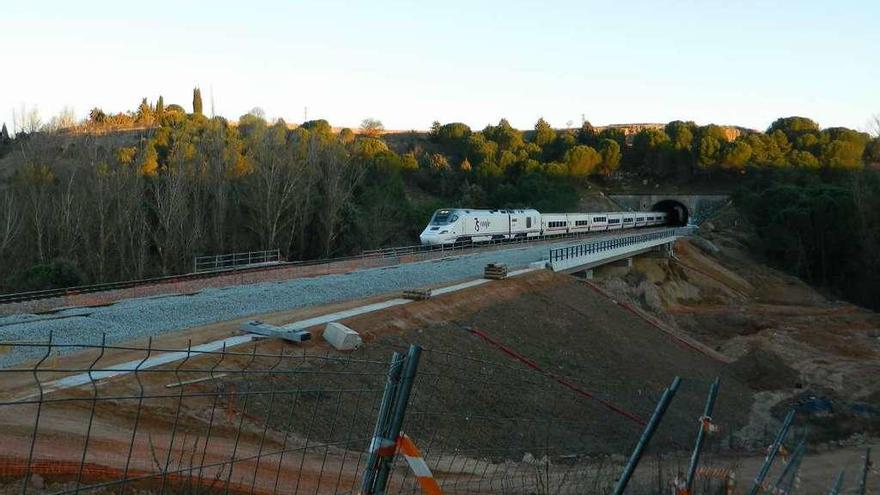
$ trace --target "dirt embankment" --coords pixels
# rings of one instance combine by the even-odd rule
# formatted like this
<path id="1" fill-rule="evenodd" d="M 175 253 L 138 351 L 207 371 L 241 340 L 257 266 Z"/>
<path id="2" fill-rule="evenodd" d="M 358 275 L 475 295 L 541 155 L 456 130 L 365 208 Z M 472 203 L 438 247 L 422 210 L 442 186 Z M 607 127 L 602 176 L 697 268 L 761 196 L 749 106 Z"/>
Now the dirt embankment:
<path id="1" fill-rule="evenodd" d="M 756 261 L 749 247 L 750 230 L 733 209 L 728 209 L 702 228 L 697 239 L 677 243 L 673 259 L 644 257 L 636 260 L 631 271 L 613 268 L 597 271 L 597 283 L 614 294 L 735 360 L 729 369 L 758 393 L 758 403 L 769 402 L 755 408 L 753 422 L 770 420 L 767 414 L 779 417 L 792 405 L 813 428 L 812 441 L 827 441 L 855 435 L 880 433 L 880 315 L 822 294 L 795 278 Z"/>

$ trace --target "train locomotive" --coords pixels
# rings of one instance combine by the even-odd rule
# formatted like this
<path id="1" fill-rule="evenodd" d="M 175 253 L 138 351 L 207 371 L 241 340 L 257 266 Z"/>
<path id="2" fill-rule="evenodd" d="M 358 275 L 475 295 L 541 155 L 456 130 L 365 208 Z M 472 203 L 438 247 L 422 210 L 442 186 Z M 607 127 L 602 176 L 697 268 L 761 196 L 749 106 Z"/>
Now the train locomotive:
<path id="1" fill-rule="evenodd" d="M 646 227 L 663 225 L 670 221 L 666 212 L 603 212 L 581 213 L 541 213 L 533 209 L 501 209 L 495 210 L 456 208 L 438 209 L 420 236 L 420 240 L 423 245 L 447 245 L 459 243 L 555 236 L 559 235 Z"/>

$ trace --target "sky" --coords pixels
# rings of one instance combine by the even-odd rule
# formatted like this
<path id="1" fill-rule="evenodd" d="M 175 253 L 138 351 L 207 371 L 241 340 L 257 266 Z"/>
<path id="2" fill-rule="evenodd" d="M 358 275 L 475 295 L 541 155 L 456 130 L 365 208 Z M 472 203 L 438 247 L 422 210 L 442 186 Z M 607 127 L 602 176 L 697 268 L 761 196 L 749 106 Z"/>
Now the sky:
<path id="1" fill-rule="evenodd" d="M 36 107 L 45 121 L 68 105 L 81 119 L 96 105 L 108 112 L 133 110 L 144 96 L 153 102 L 159 95 L 191 111 L 193 86 L 201 87 L 205 110 L 234 120 L 254 107 L 262 107 L 268 117 L 294 122 L 324 117 L 335 126 L 357 127 L 365 117 L 380 119 L 388 130 L 428 129 L 433 121 L 461 121 L 477 129 L 506 117 L 517 128 L 531 128 L 540 116 L 556 127 L 580 125 L 582 117 L 596 124 L 689 120 L 764 129 L 779 116 L 802 115 L 815 119 L 822 127 L 843 126 L 866 130 L 869 117 L 880 112 L 880 0 L 700 1 L 455 1 L 429 2 L 376 0 L 357 2 L 329 0 L 172 1 L 156 0 L 150 2 L 10 0 L 0 10 L 0 120 L 12 127 L 12 112 Z"/>

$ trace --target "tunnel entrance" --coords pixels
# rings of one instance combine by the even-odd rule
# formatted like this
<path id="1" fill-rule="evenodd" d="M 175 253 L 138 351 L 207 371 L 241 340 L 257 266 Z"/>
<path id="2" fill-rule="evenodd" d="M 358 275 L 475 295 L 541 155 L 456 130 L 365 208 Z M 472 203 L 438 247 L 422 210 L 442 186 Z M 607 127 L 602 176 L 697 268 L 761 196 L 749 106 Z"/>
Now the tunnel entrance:
<path id="1" fill-rule="evenodd" d="M 652 208 L 652 211 L 663 212 L 667 213 L 670 219 L 670 223 L 677 226 L 683 226 L 687 225 L 690 217 L 689 209 L 684 204 L 676 200 L 668 199 L 657 202 Z"/>

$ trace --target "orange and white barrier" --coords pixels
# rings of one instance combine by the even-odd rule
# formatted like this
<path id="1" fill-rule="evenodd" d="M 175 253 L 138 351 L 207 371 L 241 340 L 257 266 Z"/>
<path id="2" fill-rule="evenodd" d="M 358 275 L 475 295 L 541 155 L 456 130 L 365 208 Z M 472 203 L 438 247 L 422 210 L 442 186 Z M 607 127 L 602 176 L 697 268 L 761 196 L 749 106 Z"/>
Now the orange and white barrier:
<path id="1" fill-rule="evenodd" d="M 401 433 L 396 442 L 386 438 L 374 437 L 371 445 L 370 450 L 380 457 L 389 457 L 394 456 L 398 452 L 402 454 L 408 465 L 420 484 L 423 493 L 427 495 L 443 495 L 440 487 L 415 444 L 407 435 Z"/>
<path id="2" fill-rule="evenodd" d="M 719 428 L 716 424 L 712 422 L 712 418 L 708 416 L 700 416 L 699 420 L 702 426 L 703 431 L 708 434 L 713 434 L 718 432 Z"/>
<path id="3" fill-rule="evenodd" d="M 413 473 L 417 478 L 422 489 L 423 493 L 430 495 L 442 495 L 442 492 L 437 482 L 434 478 L 430 470 L 416 446 L 410 438 L 402 433 L 398 439 L 398 446 L 401 452 Z"/>

